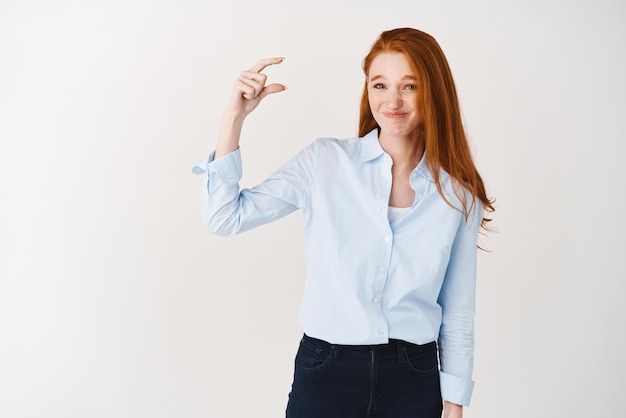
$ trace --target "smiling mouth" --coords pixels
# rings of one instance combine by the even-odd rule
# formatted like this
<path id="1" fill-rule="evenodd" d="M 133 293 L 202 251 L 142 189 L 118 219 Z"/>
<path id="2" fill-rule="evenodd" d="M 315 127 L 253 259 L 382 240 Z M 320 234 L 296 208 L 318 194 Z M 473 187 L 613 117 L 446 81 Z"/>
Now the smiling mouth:
<path id="1" fill-rule="evenodd" d="M 407 113 L 401 112 L 383 112 L 384 116 L 391 119 L 399 119 L 404 117 L 408 114 Z"/>

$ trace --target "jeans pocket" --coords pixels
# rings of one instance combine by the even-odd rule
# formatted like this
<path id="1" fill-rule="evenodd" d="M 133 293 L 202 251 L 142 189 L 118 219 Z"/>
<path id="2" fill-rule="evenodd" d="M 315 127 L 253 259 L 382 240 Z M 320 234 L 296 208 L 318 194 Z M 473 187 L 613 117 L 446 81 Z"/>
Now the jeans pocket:
<path id="1" fill-rule="evenodd" d="M 404 346 L 404 350 L 405 358 L 412 369 L 416 372 L 426 374 L 438 371 L 438 362 L 436 346 L 424 345 L 426 346 L 419 346 L 411 345 L 409 346 Z"/>
<path id="2" fill-rule="evenodd" d="M 315 369 L 320 367 L 327 363 L 331 356 L 333 349 L 331 345 L 321 341 L 317 341 L 307 337 L 304 337 L 301 341 L 295 360 L 295 364 L 301 368 L 310 369 Z"/>

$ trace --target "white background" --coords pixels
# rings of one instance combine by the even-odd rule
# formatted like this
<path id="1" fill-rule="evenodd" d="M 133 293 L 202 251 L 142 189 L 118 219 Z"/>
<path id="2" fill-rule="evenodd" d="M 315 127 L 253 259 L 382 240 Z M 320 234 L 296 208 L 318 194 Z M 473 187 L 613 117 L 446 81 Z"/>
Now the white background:
<path id="1" fill-rule="evenodd" d="M 626 4 L 622 1 L 358 1 L 230 1 L 56 1 L 0 0 L 0 416 L 8 418 L 43 417 L 281 417 L 292 378 L 292 362 L 301 333 L 297 319 L 304 274 L 299 214 L 233 238 L 206 234 L 201 225 L 201 179 L 191 174 L 191 166 L 214 147 L 220 115 L 237 74 L 263 57 L 286 56 L 284 64 L 267 70 L 271 81 L 287 83 L 289 91 L 269 97 L 250 117 L 243 133 L 244 186 L 259 182 L 317 136 L 354 136 L 362 83 L 361 60 L 380 31 L 402 26 L 417 27 L 437 37 L 452 67 L 476 161 L 497 204 L 493 225 L 500 230 L 482 241 L 490 251 L 479 256 L 475 394 L 465 417 L 582 417 L 623 416 L 623 397 L 626 386 L 626 286 L 624 124 L 626 85 Z"/>

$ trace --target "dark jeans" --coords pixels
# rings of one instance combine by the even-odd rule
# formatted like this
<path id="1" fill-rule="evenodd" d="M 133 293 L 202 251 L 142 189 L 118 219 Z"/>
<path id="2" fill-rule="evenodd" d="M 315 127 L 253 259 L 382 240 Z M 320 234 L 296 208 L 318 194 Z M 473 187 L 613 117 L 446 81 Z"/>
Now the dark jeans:
<path id="1" fill-rule="evenodd" d="M 388 344 L 356 346 L 331 344 L 305 335 L 301 341 L 295 361 L 294 380 L 287 407 L 286 416 L 292 418 L 440 418 L 442 409 L 436 342 L 418 345 L 392 339 Z"/>

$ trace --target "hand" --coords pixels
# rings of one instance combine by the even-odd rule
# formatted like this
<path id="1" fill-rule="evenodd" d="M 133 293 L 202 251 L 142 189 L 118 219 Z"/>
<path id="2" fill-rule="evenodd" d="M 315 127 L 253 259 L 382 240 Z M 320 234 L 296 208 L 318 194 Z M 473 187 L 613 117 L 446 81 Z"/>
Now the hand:
<path id="1" fill-rule="evenodd" d="M 287 87 L 281 84 L 276 84 L 265 85 L 267 76 L 261 72 L 268 66 L 283 63 L 284 57 L 263 59 L 250 69 L 241 73 L 234 85 L 230 101 L 225 112 L 225 116 L 235 119 L 244 118 L 255 109 L 263 98 L 270 94 L 284 91 Z"/>
<path id="2" fill-rule="evenodd" d="M 462 418 L 463 412 L 463 406 L 446 401 L 444 401 L 444 407 L 443 418 Z"/>
<path id="3" fill-rule="evenodd" d="M 261 60 L 254 66 L 247 71 L 243 71 L 235 83 L 232 91 L 231 98 L 223 115 L 217 144 L 215 154 L 215 159 L 225 155 L 236 150 L 239 146 L 240 135 L 245 117 L 257 107 L 261 100 L 270 94 L 280 92 L 285 90 L 286 86 L 279 84 L 275 84 L 265 85 L 267 79 L 266 75 L 261 73 L 267 66 L 278 64 L 283 62 L 284 58 L 280 57 Z"/>

